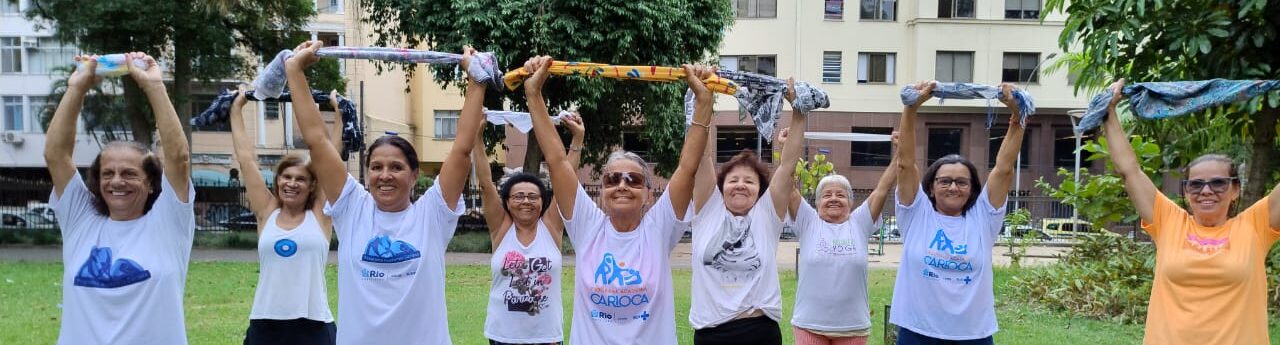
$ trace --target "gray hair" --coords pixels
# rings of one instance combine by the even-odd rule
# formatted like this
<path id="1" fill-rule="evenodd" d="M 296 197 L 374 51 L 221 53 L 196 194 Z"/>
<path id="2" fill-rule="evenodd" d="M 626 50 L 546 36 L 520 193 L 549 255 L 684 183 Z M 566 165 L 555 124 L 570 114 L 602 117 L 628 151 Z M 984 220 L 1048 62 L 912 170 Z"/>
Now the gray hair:
<path id="1" fill-rule="evenodd" d="M 852 199 L 852 191 L 850 181 L 842 175 L 837 174 L 833 174 L 824 177 L 818 182 L 815 193 L 820 193 L 828 185 L 833 183 L 838 185 L 844 189 L 848 198 Z"/>
<path id="2" fill-rule="evenodd" d="M 618 150 L 611 153 L 606 160 L 606 166 L 615 162 L 615 161 L 628 160 L 639 164 L 643 172 L 645 179 L 645 184 L 646 188 L 652 188 L 651 184 L 653 180 L 651 174 L 649 167 L 644 159 L 638 155 L 632 152 L 624 150 Z"/>

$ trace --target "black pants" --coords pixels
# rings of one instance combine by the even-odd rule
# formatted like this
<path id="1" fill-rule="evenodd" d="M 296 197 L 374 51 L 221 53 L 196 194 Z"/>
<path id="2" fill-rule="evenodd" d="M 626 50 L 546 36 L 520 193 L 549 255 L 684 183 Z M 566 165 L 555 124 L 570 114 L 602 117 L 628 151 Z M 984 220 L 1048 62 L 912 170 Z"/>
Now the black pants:
<path id="1" fill-rule="evenodd" d="M 993 338 L 989 336 L 985 338 L 968 340 L 948 340 L 933 338 L 913 332 L 904 327 L 898 327 L 898 331 L 897 345 L 994 345 Z"/>
<path id="2" fill-rule="evenodd" d="M 694 335 L 694 345 L 700 345 L 782 345 L 782 336 L 778 323 L 767 316 L 754 317 L 734 320 L 715 327 L 695 330 Z"/>
<path id="3" fill-rule="evenodd" d="M 282 345 L 286 344 L 309 345 L 334 345 L 336 341 L 336 328 L 333 322 L 328 323 L 303 318 L 290 320 L 251 319 L 243 344 L 248 345 L 266 345 L 271 344 Z"/>
<path id="4" fill-rule="evenodd" d="M 489 343 L 491 345 L 560 345 L 563 343 L 561 342 L 557 343 L 535 344 L 518 344 L 506 343 L 495 341 L 491 339 L 490 338 Z"/>

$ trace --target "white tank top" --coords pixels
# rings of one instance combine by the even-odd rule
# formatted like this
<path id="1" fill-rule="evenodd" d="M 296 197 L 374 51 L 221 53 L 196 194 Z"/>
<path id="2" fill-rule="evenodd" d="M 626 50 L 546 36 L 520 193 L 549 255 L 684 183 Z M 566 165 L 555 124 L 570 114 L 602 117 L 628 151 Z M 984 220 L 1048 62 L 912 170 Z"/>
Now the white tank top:
<path id="1" fill-rule="evenodd" d="M 285 320 L 302 318 L 331 323 L 334 319 L 329 308 L 325 277 L 326 258 L 329 253 L 329 243 L 312 211 L 307 211 L 304 221 L 294 229 L 286 230 L 279 227 L 276 221 L 281 210 L 277 209 L 272 213 L 263 229 L 258 242 L 258 250 L 260 262 L 260 272 L 250 319 L 266 319 Z"/>
<path id="2" fill-rule="evenodd" d="M 563 329 L 561 281 L 562 255 L 544 224 L 539 220 L 533 242 L 527 248 L 518 240 L 514 223 L 495 249 L 491 261 L 492 282 L 485 325 L 486 338 L 505 343 L 554 343 L 563 341 Z"/>

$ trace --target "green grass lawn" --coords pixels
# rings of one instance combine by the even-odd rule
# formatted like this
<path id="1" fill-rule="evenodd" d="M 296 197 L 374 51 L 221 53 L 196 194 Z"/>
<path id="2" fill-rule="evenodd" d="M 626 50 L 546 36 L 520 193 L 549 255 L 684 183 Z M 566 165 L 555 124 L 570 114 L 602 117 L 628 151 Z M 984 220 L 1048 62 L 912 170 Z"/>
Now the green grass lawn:
<path id="1" fill-rule="evenodd" d="M 252 302 L 258 265 L 250 263 L 201 263 L 191 264 L 185 300 L 187 329 L 191 344 L 229 344 L 241 342 Z M 59 325 L 62 264 L 46 263 L 0 262 L 0 344 L 49 344 L 56 340 Z M 1004 344 L 1140 344 L 1143 327 L 1072 317 L 1011 301 L 1003 301 L 1004 291 L 1012 271 L 999 268 L 995 279 L 998 317 L 1001 329 L 996 335 L 996 342 Z M 447 270 L 447 295 L 451 334 L 455 344 L 487 344 L 483 333 L 489 278 L 488 266 L 449 266 Z M 873 270 L 870 277 L 873 330 L 870 344 L 882 344 L 885 305 L 890 301 L 895 270 Z M 690 274 L 689 270 L 676 270 L 674 276 L 678 331 L 681 344 L 692 344 L 692 330 L 688 324 Z M 794 343 L 788 322 L 794 301 L 795 272 L 783 271 L 782 278 L 784 319 L 783 326 L 784 344 Z M 563 284 L 566 332 L 571 314 L 572 284 Z M 330 305 L 336 309 L 336 266 L 329 266 Z M 1274 344 L 1280 344 L 1277 327 L 1274 321 L 1271 330 Z M 572 282 L 573 269 L 567 268 L 564 273 L 565 281 Z"/>

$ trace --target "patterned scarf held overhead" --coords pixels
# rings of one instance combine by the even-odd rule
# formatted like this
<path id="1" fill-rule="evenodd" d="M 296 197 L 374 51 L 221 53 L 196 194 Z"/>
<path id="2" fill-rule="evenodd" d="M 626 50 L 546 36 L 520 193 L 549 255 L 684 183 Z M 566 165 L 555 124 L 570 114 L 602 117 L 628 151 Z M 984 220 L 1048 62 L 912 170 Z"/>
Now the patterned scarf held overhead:
<path id="1" fill-rule="evenodd" d="M 1129 98 L 1130 108 L 1133 113 L 1144 119 L 1160 119 L 1193 113 L 1221 105 L 1248 100 L 1262 95 L 1270 91 L 1280 89 L 1280 81 L 1272 80 L 1236 80 L 1213 79 L 1198 81 L 1156 82 L 1138 83 L 1124 86 L 1120 94 Z M 1114 97 L 1109 89 L 1094 96 L 1076 129 L 1080 133 L 1099 127 L 1107 116 L 1107 107 Z"/>
<path id="2" fill-rule="evenodd" d="M 358 122 L 359 117 L 354 102 L 338 95 L 338 105 L 341 111 L 343 124 L 342 138 L 345 150 L 341 150 L 342 159 L 346 161 L 349 152 L 356 152 L 364 150 L 364 138 Z M 236 93 L 232 90 L 223 90 L 207 109 L 191 119 L 191 125 L 196 126 L 205 126 L 228 121 L 231 107 L 236 97 Z M 312 99 L 319 104 L 327 104 L 331 101 L 328 93 L 321 91 L 312 91 Z M 291 96 L 287 91 L 277 96 L 273 101 L 286 102 L 291 102 Z M 246 91 L 246 98 L 251 101 L 265 100 L 254 91 Z"/>
<path id="3" fill-rule="evenodd" d="M 317 56 L 330 58 L 375 60 L 406 63 L 453 64 L 459 64 L 463 56 L 459 54 L 407 49 L 378 47 L 354 47 L 336 46 L 321 48 L 317 51 Z M 253 83 L 255 89 L 263 98 L 275 98 L 284 90 L 287 80 L 285 73 L 285 61 L 294 55 L 291 50 L 282 50 L 262 71 Z M 475 54 L 467 72 L 469 77 L 481 83 L 486 83 L 496 90 L 500 89 L 497 78 L 501 73 L 498 67 L 495 56 L 491 53 L 480 52 Z"/>
<path id="4" fill-rule="evenodd" d="M 485 109 L 484 111 L 487 121 L 494 125 L 500 126 L 510 124 L 522 133 L 528 133 L 533 127 L 533 123 L 529 113 L 522 112 L 502 111 L 491 110 Z M 554 124 L 559 125 L 562 117 L 572 115 L 573 112 L 561 110 L 558 114 L 550 116 Z"/>
<path id="5" fill-rule="evenodd" d="M 600 77 L 617 79 L 662 82 L 682 81 L 685 77 L 685 72 L 683 68 L 653 66 L 618 66 L 595 63 L 558 61 L 553 61 L 549 69 L 551 75 Z M 713 76 L 703 81 L 711 91 L 729 95 L 734 95 L 738 86 L 734 82 L 717 76 Z M 532 72 L 526 70 L 522 67 L 506 74 L 502 80 L 509 90 L 516 90 L 524 80 L 532 76 Z"/>
<path id="6" fill-rule="evenodd" d="M 117 77 L 125 75 L 129 73 L 129 69 L 126 63 L 128 60 L 125 54 L 110 54 L 106 55 L 100 55 L 96 57 L 97 65 L 94 72 L 95 76 L 102 77 Z M 131 61 L 134 66 L 144 70 L 147 68 L 145 61 L 140 59 Z M 77 69 L 80 68 L 85 64 L 82 62 L 76 62 Z"/>
<path id="7" fill-rule="evenodd" d="M 777 121 L 781 118 L 783 102 L 787 88 L 787 81 L 776 77 L 746 72 L 723 70 L 718 70 L 717 75 L 737 82 L 739 86 L 734 95 L 740 105 L 740 120 L 750 115 L 760 134 L 767 141 L 771 142 Z M 820 108 L 826 108 L 830 106 L 829 99 L 827 93 L 806 82 L 799 81 L 795 84 L 796 98 L 792 105 L 795 109 L 805 113 Z M 694 98 L 690 90 L 685 95 L 685 108 L 686 126 L 692 123 L 694 107 Z"/>
<path id="8" fill-rule="evenodd" d="M 990 129 L 993 124 L 995 115 L 992 101 L 1000 99 L 1003 95 L 1001 88 L 994 86 L 969 83 L 954 83 L 936 82 L 931 95 L 940 99 L 940 102 L 946 99 L 984 99 L 988 100 L 986 128 Z M 1034 98 L 1024 90 L 1015 87 L 1010 94 L 1019 106 L 1020 114 L 1019 124 L 1025 126 L 1028 118 L 1035 114 Z M 914 105 L 921 96 L 912 83 L 903 87 L 900 93 L 901 100 L 904 105 Z"/>

